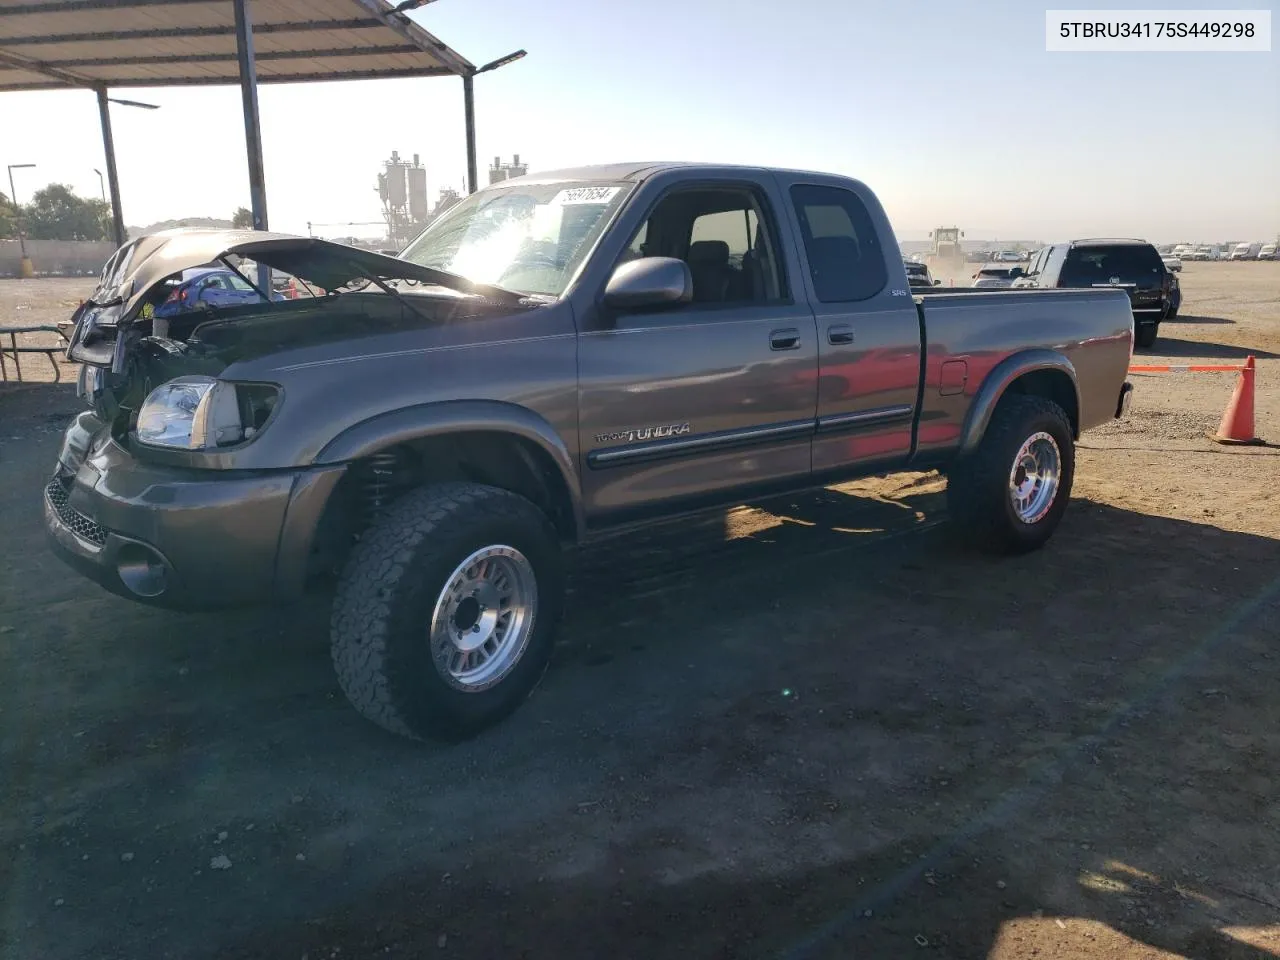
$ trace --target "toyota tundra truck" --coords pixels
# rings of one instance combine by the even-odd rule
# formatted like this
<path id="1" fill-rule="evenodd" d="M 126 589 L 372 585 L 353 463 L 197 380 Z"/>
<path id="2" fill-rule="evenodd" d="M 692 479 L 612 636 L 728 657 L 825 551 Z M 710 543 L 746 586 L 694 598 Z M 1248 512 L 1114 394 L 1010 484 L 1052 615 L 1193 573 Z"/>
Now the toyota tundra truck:
<path id="1" fill-rule="evenodd" d="M 1069 503 L 1079 433 L 1125 414 L 1135 321 L 1124 289 L 912 291 L 892 231 L 876 195 L 858 180 L 809 172 L 685 164 L 613 164 L 526 176 L 482 189 L 437 218 L 397 257 L 314 239 L 262 232 L 178 231 L 141 237 L 120 248 L 104 269 L 96 293 L 78 309 L 67 355 L 81 364 L 79 392 L 88 407 L 69 425 L 42 503 L 52 546 L 73 567 L 119 596 L 182 610 L 293 599 L 332 576 L 331 655 L 342 688 L 359 713 L 392 732 L 418 738 L 466 737 L 514 710 L 545 673 L 563 600 L 566 549 L 614 529 L 868 475 L 935 468 L 948 475 L 948 514 L 973 543 L 1007 554 L 1036 549 L 1052 535 Z M 231 267 L 249 283 L 266 270 L 288 273 L 314 295 L 155 317 L 173 276 L 203 263 Z"/>

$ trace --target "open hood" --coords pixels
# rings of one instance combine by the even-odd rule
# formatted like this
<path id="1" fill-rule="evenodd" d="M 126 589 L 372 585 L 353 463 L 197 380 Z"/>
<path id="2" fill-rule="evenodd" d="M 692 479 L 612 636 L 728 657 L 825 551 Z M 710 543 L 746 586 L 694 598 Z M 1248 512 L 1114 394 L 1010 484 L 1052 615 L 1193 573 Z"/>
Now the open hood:
<path id="1" fill-rule="evenodd" d="M 436 285 L 464 294 L 507 303 L 522 301 L 522 295 L 394 257 L 322 239 L 261 231 L 190 229 L 182 228 L 143 236 L 122 246 L 105 264 L 96 290 L 74 315 L 75 326 L 67 353 L 69 359 L 84 363 L 121 367 L 118 346 L 124 344 L 123 332 L 136 318 L 149 293 L 167 278 L 189 269 L 234 256 L 280 271 L 330 292 L 360 278 L 388 281 L 405 280 Z"/>
<path id="2" fill-rule="evenodd" d="M 329 291 L 359 278 L 402 279 L 436 284 L 464 293 L 502 300 L 516 299 L 520 296 L 394 257 L 322 239 L 261 231 L 227 230 L 175 229 L 141 237 L 121 247 L 104 268 L 98 288 L 89 300 L 99 305 L 121 304 L 120 319 L 129 320 L 142 299 L 152 287 L 169 276 L 231 256 L 241 257 L 283 272 Z"/>

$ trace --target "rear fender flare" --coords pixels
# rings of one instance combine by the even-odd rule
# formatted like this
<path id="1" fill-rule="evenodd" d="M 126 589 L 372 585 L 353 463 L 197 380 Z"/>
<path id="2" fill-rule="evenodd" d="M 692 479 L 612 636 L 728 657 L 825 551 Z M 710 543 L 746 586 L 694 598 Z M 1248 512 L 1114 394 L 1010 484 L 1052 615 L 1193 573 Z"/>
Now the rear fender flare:
<path id="1" fill-rule="evenodd" d="M 500 401 L 462 400 L 417 405 L 381 414 L 345 429 L 321 449 L 313 462 L 315 466 L 342 464 L 368 456 L 386 448 L 435 436 L 467 432 L 505 433 L 532 442 L 544 451 L 557 467 L 573 506 L 574 524 L 579 538 L 585 530 L 580 484 L 574 458 L 559 435 L 543 417 L 525 407 Z"/>
<path id="2" fill-rule="evenodd" d="M 1015 353 L 997 364 L 983 382 L 969 409 L 961 435 L 960 455 L 968 454 L 976 449 L 983 437 L 998 403 L 1013 382 L 1028 373 L 1044 370 L 1052 370 L 1064 373 L 1069 379 L 1076 394 L 1077 409 L 1079 409 L 1079 387 L 1075 368 L 1068 358 L 1052 349 L 1034 349 Z"/>

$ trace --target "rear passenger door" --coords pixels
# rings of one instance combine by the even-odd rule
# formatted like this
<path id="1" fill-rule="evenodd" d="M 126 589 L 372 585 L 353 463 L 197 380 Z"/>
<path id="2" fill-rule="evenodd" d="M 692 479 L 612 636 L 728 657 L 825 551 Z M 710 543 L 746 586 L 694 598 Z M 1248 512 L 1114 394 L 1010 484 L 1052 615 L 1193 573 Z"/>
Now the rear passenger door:
<path id="1" fill-rule="evenodd" d="M 804 279 L 817 323 L 819 362 L 816 433 L 811 461 L 816 477 L 856 471 L 903 462 L 911 455 L 921 369 L 921 338 L 918 311 L 907 284 L 897 251 L 886 217 L 872 194 L 855 181 L 811 182 L 801 180 L 787 185 L 791 214 L 807 263 Z"/>
<path id="2" fill-rule="evenodd" d="M 627 244 L 600 274 L 593 311 L 583 318 L 579 342 L 579 435 L 584 464 L 582 485 L 588 523 L 601 524 L 640 517 L 644 512 L 719 500 L 807 477 L 814 421 L 817 348 L 814 320 L 803 295 L 793 296 L 795 254 L 781 240 L 776 188 L 766 174 L 674 186 L 667 189 L 651 183 L 648 200 L 642 194 L 615 229 L 626 232 Z M 693 279 L 694 301 L 648 312 L 610 313 L 599 303 L 605 281 L 618 262 L 646 256 L 676 257 L 688 263 Z"/>

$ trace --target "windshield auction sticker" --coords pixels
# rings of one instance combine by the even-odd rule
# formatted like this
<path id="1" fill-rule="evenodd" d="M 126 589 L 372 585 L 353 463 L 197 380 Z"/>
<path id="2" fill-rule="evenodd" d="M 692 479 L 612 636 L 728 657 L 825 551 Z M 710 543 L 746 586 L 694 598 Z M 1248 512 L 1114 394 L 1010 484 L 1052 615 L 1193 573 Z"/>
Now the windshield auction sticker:
<path id="1" fill-rule="evenodd" d="M 551 200 L 554 205 L 594 204 L 607 204 L 621 191 L 620 187 L 591 186 L 570 188 L 561 191 Z"/>
<path id="2" fill-rule="evenodd" d="M 1046 50 L 1053 52 L 1271 52 L 1272 11 L 1268 10 L 1046 10 Z"/>

